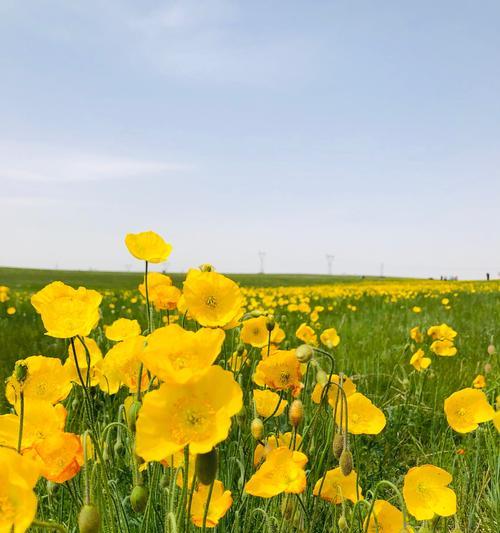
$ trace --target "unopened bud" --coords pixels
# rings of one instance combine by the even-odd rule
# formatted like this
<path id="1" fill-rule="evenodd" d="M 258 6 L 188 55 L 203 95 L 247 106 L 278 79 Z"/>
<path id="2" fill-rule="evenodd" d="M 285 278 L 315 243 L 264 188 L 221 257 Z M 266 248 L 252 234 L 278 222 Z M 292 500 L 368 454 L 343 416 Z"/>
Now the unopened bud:
<path id="1" fill-rule="evenodd" d="M 236 417 L 237 423 L 240 427 L 244 425 L 247 418 L 247 414 L 246 411 L 245 406 L 242 406 L 241 410 L 237 413 Z"/>
<path id="2" fill-rule="evenodd" d="M 200 265 L 199 269 L 203 272 L 212 272 L 214 269 L 213 265 L 209 264 L 210 263 L 205 263 L 201 265 Z"/>
<path id="3" fill-rule="evenodd" d="M 199 481 L 204 485 L 211 485 L 215 479 L 217 471 L 218 463 L 217 451 L 214 447 L 210 452 L 203 454 L 199 454 L 196 456 L 195 469 L 196 475 Z"/>
<path id="4" fill-rule="evenodd" d="M 245 347 L 243 343 L 240 343 L 238 346 L 236 351 L 238 356 L 242 356 L 245 350 Z"/>
<path id="5" fill-rule="evenodd" d="M 89 504 L 83 506 L 78 516 L 78 525 L 80 533 L 98 533 L 100 528 L 100 515 L 98 509 L 93 505 Z"/>
<path id="6" fill-rule="evenodd" d="M 348 524 L 344 514 L 342 514 L 339 519 L 338 522 L 338 526 L 340 531 L 344 531 L 348 530 Z"/>
<path id="7" fill-rule="evenodd" d="M 143 513 L 146 508 L 149 496 L 149 492 L 147 488 L 142 485 L 136 485 L 133 489 L 130 496 L 130 503 L 133 510 L 137 513 Z"/>
<path id="8" fill-rule="evenodd" d="M 289 409 L 289 419 L 292 426 L 296 429 L 303 419 L 304 415 L 304 409 L 302 401 L 297 399 L 292 402 Z"/>
<path id="9" fill-rule="evenodd" d="M 320 369 L 319 368 L 316 374 L 316 379 L 317 383 L 323 387 L 327 384 L 328 380 L 328 376 L 326 372 L 324 370 Z"/>
<path id="10" fill-rule="evenodd" d="M 259 418 L 254 418 L 251 423 L 251 433 L 255 440 L 262 440 L 262 439 L 264 435 L 264 425 L 261 419 Z"/>
<path id="11" fill-rule="evenodd" d="M 341 471 L 344 476 L 348 476 L 352 472 L 353 468 L 353 458 L 352 454 L 348 449 L 344 449 L 342 452 L 339 460 L 339 464 Z"/>
<path id="12" fill-rule="evenodd" d="M 495 354 L 496 352 L 495 346 L 492 344 L 490 344 L 487 349 L 488 354 L 491 355 Z"/>
<path id="13" fill-rule="evenodd" d="M 339 459 L 343 451 L 344 447 L 344 438 L 342 434 L 338 433 L 336 433 L 334 437 L 333 442 L 332 449 L 333 447 L 333 453 L 336 459 Z"/>
<path id="14" fill-rule="evenodd" d="M 257 309 L 253 309 L 249 314 L 254 318 L 260 317 L 262 315 L 262 311 Z"/>
<path id="15" fill-rule="evenodd" d="M 127 417 L 127 422 L 130 430 L 135 433 L 136 427 L 136 422 L 139 411 L 141 407 L 141 403 L 139 402 L 140 401 L 134 400 L 130 406 L 128 410 Z"/>
<path id="16" fill-rule="evenodd" d="M 275 320 L 273 316 L 268 316 L 266 320 L 266 328 L 268 332 L 272 332 L 274 329 L 276 324 Z"/>
<path id="17" fill-rule="evenodd" d="M 18 382 L 23 383 L 26 379 L 28 375 L 28 368 L 26 364 L 22 362 L 20 362 L 15 364 L 14 375 L 14 376 Z"/>
<path id="18" fill-rule="evenodd" d="M 491 372 L 492 370 L 492 365 L 490 363 L 486 363 L 484 366 L 484 372 L 487 374 Z"/>
<path id="19" fill-rule="evenodd" d="M 295 350 L 295 354 L 297 359 L 300 363 L 308 363 L 312 358 L 314 354 L 314 350 L 311 346 L 307 344 L 304 344 L 300 346 Z"/>

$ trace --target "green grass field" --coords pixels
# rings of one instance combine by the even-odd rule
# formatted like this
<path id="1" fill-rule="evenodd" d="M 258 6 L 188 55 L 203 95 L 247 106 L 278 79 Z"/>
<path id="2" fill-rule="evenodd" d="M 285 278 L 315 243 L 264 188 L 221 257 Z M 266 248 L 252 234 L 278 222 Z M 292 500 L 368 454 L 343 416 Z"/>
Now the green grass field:
<path id="1" fill-rule="evenodd" d="M 351 435 L 354 464 L 363 493 L 369 501 L 378 482 L 387 479 L 401 489 L 405 472 L 415 465 L 429 463 L 451 472 L 458 503 L 457 517 L 428 522 L 432 532 L 459 531 L 474 533 L 497 533 L 500 529 L 500 468 L 497 432 L 491 422 L 484 423 L 475 431 L 462 435 L 449 428 L 443 410 L 443 400 L 455 391 L 470 386 L 477 374 L 485 374 L 487 399 L 493 404 L 498 393 L 498 354 L 488 354 L 488 345 L 500 344 L 500 283 L 452 284 L 424 286 L 418 281 L 380 280 L 384 291 L 372 292 L 373 279 L 359 283 L 353 278 L 334 278 L 325 276 L 233 275 L 243 285 L 270 287 L 259 291 L 250 290 L 246 298 L 255 298 L 255 306 L 263 309 L 272 302 L 275 318 L 286 333 L 285 347 L 297 347 L 301 342 L 294 335 L 300 323 L 312 324 L 318 334 L 326 327 L 336 327 L 342 342 L 333 351 L 336 372 L 343 371 L 367 397 L 384 412 L 388 424 L 379 435 Z M 250 364 L 237 373 L 244 393 L 246 416 L 233 425 L 229 438 L 218 447 L 221 460 L 218 477 L 232 491 L 234 503 L 215 530 L 220 533 L 265 531 L 275 533 L 289 531 L 316 533 L 335 532 L 343 508 L 312 496 L 312 488 L 325 471 L 337 466 L 331 452 L 333 432 L 329 407 L 319 409 L 311 400 L 315 371 L 311 366 L 302 395 L 306 416 L 299 430 L 304 435 L 311 424 L 315 427 L 306 437 L 303 449 L 308 457 L 306 489 L 299 504 L 293 496 L 294 516 L 290 522 L 280 511 L 289 498 L 284 495 L 267 500 L 244 494 L 244 485 L 254 471 L 252 457 L 255 444 L 248 431 L 252 414 L 252 376 L 260 357 L 260 349 L 247 347 Z M 46 336 L 41 321 L 28 300 L 33 291 L 54 279 L 103 289 L 102 319 L 92 334 L 104 353 L 114 344 L 105 337 L 103 327 L 121 316 L 138 319 L 146 329 L 144 302 L 132 302 L 141 274 L 48 271 L 0 269 L 0 284 L 11 286 L 11 299 L 0 307 L 0 393 L 3 399 L 3 383 L 16 360 L 36 353 L 66 359 L 67 341 Z M 124 519 L 130 532 L 187 531 L 178 521 L 176 530 L 165 525 L 165 511 L 178 508 L 180 491 L 166 493 L 158 484 L 164 470 L 153 464 L 144 473 L 151 494 L 146 514 L 134 513 L 127 498 L 132 488 L 131 455 L 113 451 L 117 432 L 110 431 L 106 461 L 113 477 L 112 492 L 103 491 L 103 465 L 94 467 L 93 499 L 107 516 L 103 531 L 123 531 Z M 411 328 L 418 325 L 424 333 L 432 325 L 445 323 L 458 332 L 456 357 L 432 357 L 432 364 L 425 372 L 416 372 L 408 362 L 416 348 L 408 336 Z M 64 522 L 73 532 L 82 490 L 82 474 L 49 497 L 45 484 L 39 486 L 39 517 Z M 110 399 L 97 390 L 92 393 L 101 413 L 101 427 L 116 419 L 118 407 L 128 394 L 124 390 Z M 70 431 L 80 432 L 84 429 L 81 388 L 75 386 L 66 405 L 79 405 L 69 419 Z M 313 324 L 310 312 L 289 311 L 287 303 L 295 298 L 321 308 L 318 321 Z M 238 342 L 238 330 L 229 331 L 218 363 L 225 367 Z M 266 433 L 291 430 L 285 414 L 266 423 Z M 344 505 L 350 531 L 362 532 L 361 523 L 355 519 L 351 502 Z M 399 501 L 385 485 L 378 494 L 400 508 Z M 328 359 L 318 355 L 318 364 L 328 370 Z M 329 287 L 317 291 L 313 284 L 329 282 Z M 7 316 L 6 307 L 16 306 L 16 314 Z M 131 445 L 132 437 L 122 434 L 126 447 Z M 416 531 L 423 524 L 410 520 Z M 173 275 L 177 284 L 182 277 Z M 446 296 L 450 305 L 441 303 Z M 195 327 L 189 320 L 186 327 Z"/>

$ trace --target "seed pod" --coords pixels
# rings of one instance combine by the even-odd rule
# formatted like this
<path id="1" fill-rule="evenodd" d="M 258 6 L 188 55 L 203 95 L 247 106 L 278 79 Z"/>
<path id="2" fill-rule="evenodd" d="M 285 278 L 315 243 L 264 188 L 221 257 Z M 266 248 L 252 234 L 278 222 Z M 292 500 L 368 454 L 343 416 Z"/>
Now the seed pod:
<path id="1" fill-rule="evenodd" d="M 259 418 L 254 418 L 251 423 L 251 433 L 255 440 L 260 440 L 263 438 L 264 432 L 264 425 L 261 419 Z"/>
<path id="2" fill-rule="evenodd" d="M 272 332 L 274 329 L 276 324 L 273 316 L 268 316 L 266 320 L 266 328 L 268 332 Z"/>
<path id="3" fill-rule="evenodd" d="M 296 429 L 303 419 L 304 415 L 304 409 L 302 401 L 297 399 L 292 402 L 289 409 L 289 419 L 292 426 Z"/>
<path id="4" fill-rule="evenodd" d="M 312 358 L 314 354 L 314 350 L 313 349 L 310 345 L 306 344 L 302 344 L 295 350 L 295 354 L 297 359 L 300 363 L 308 363 Z"/>
<path id="5" fill-rule="evenodd" d="M 147 503 L 149 495 L 148 489 L 142 485 L 136 485 L 133 489 L 130 496 L 130 501 L 132 509 L 137 513 L 143 513 L 146 508 Z"/>
<path id="6" fill-rule="evenodd" d="M 136 422 L 139 411 L 141 407 L 141 403 L 139 401 L 135 400 L 134 400 L 130 406 L 127 415 L 127 422 L 130 430 L 135 433 L 136 427 Z"/>
<path id="7" fill-rule="evenodd" d="M 199 454 L 196 456 L 195 469 L 196 475 L 199 481 L 204 485 L 211 485 L 215 479 L 217 471 L 218 463 L 218 459 L 217 452 L 214 447 L 210 452 L 203 454 Z"/>
<path id="8" fill-rule="evenodd" d="M 78 516 L 78 524 L 80 533 L 98 533 L 100 529 L 100 515 L 98 510 L 95 505 L 89 504 L 82 507 Z"/>
<path id="9" fill-rule="evenodd" d="M 341 455 L 339 460 L 339 464 L 341 471 L 344 476 L 347 476 L 352 472 L 353 468 L 353 458 L 352 454 L 348 449 L 344 449 Z"/>
<path id="10" fill-rule="evenodd" d="M 338 526 L 340 531 L 344 531 L 348 530 L 348 524 L 346 518 L 344 514 L 342 514 L 339 519 L 338 522 Z"/>
<path id="11" fill-rule="evenodd" d="M 336 433 L 334 437 L 332 446 L 333 450 L 334 458 L 339 459 L 340 458 L 344 448 L 344 438 L 342 434 L 340 433 Z"/>

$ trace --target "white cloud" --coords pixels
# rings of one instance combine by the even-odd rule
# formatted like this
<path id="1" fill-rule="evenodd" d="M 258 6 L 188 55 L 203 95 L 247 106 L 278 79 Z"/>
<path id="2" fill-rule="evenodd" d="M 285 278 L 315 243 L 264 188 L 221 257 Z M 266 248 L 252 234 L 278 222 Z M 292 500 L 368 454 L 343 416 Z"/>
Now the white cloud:
<path id="1" fill-rule="evenodd" d="M 0 180 L 64 183 L 92 181 L 119 180 L 134 178 L 142 178 L 159 177 L 169 174 L 188 171 L 191 167 L 187 165 L 154 160 L 148 160 L 126 156 L 119 156 L 88 152 L 63 147 L 7 142 L 0 141 Z"/>

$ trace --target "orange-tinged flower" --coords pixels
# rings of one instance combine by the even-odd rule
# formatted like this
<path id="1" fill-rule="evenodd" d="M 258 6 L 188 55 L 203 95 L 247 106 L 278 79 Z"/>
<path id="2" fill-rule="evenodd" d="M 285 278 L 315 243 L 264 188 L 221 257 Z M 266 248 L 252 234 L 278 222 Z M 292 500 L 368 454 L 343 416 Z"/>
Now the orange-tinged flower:
<path id="1" fill-rule="evenodd" d="M 21 387 L 24 393 L 25 400 L 33 399 L 31 400 L 47 401 L 54 404 L 65 399 L 71 390 L 72 386 L 67 370 L 63 365 L 59 359 L 39 355 L 35 355 L 22 360 L 17 361 L 16 364 L 25 366 L 27 369 L 27 376 L 22 385 L 17 379 L 14 372 L 9 378 L 6 383 L 6 397 L 10 404 L 14 405 L 19 401 Z"/>
<path id="2" fill-rule="evenodd" d="M 411 328 L 410 333 L 410 338 L 414 340 L 415 342 L 419 343 L 423 342 L 423 335 L 418 326 Z"/>
<path id="3" fill-rule="evenodd" d="M 404 530 L 404 520 L 403 513 L 396 507 L 387 501 L 385 500 L 376 500 L 374 503 L 373 510 L 371 515 L 369 521 L 365 520 L 364 528 L 369 533 L 402 533 L 403 531 L 410 532 L 414 530 L 408 526 Z"/>
<path id="4" fill-rule="evenodd" d="M 125 243 L 129 251 L 135 258 L 152 263 L 161 263 L 167 260 L 172 250 L 172 246 L 166 242 L 160 235 L 152 231 L 148 231 L 135 234 L 127 234 L 125 238 Z"/>
<path id="5" fill-rule="evenodd" d="M 245 486 L 245 492 L 252 495 L 265 498 L 269 498 L 284 492 L 298 494 L 302 493 L 306 487 L 306 477 L 304 469 L 308 460 L 306 455 L 300 452 L 294 451 L 285 446 L 281 446 L 269 452 L 264 463 L 250 479 Z"/>
<path id="6" fill-rule="evenodd" d="M 141 328 L 137 320 L 133 320 L 124 318 L 119 318 L 110 325 L 104 326 L 105 334 L 108 339 L 114 341 L 120 341 L 124 340 L 128 338 L 137 336 L 141 334 Z"/>
<path id="7" fill-rule="evenodd" d="M 242 322 L 242 328 L 240 334 L 241 341 L 254 347 L 261 348 L 267 345 L 270 338 L 269 332 L 266 327 L 267 319 L 265 316 L 260 316 L 256 318 L 251 318 Z"/>
<path id="8" fill-rule="evenodd" d="M 197 332 L 187 331 L 175 323 L 155 330 L 148 338 L 146 346 L 141 355 L 141 359 L 147 368 L 161 380 L 170 383 L 184 383 L 193 378 L 197 378 L 206 372 L 215 361 L 221 350 L 225 335 L 223 329 L 200 328 Z"/>
<path id="9" fill-rule="evenodd" d="M 81 375 L 85 383 L 89 383 L 90 387 L 98 384 L 100 380 L 100 373 L 99 364 L 103 358 L 101 350 L 94 339 L 86 337 L 85 339 L 77 338 L 74 342 L 76 356 Z M 68 374 L 69 379 L 74 383 L 81 385 L 80 377 L 78 371 L 75 361 L 72 345 L 70 344 L 68 348 L 68 357 L 64 364 Z"/>
<path id="10" fill-rule="evenodd" d="M 281 399 L 278 394 L 269 390 L 261 390 L 255 389 L 253 392 L 254 401 L 256 410 L 259 415 L 265 418 L 272 416 L 280 416 L 284 411 L 288 403 L 287 400 Z"/>
<path id="11" fill-rule="evenodd" d="M 436 340 L 431 343 L 430 350 L 439 356 L 452 356 L 456 355 L 457 351 L 456 347 L 454 346 L 452 341 L 448 340 Z"/>
<path id="12" fill-rule="evenodd" d="M 473 387 L 477 389 L 481 389 L 486 387 L 486 381 L 484 375 L 478 374 L 473 381 Z"/>
<path id="13" fill-rule="evenodd" d="M 419 372 L 429 367 L 431 363 L 431 358 L 425 357 L 425 353 L 422 349 L 418 349 L 412 356 L 410 360 L 410 364 Z"/>
<path id="14" fill-rule="evenodd" d="M 41 316 L 47 335 L 58 338 L 69 338 L 77 336 L 88 336 L 91 331 L 97 324 L 100 318 L 99 309 L 102 297 L 98 292 L 81 287 L 75 289 L 60 282 L 53 282 L 31 297 L 32 304 Z"/>
<path id="15" fill-rule="evenodd" d="M 109 394 L 113 394 L 117 392 L 122 385 L 127 386 L 130 392 L 136 392 L 138 387 L 139 371 L 141 364 L 141 357 L 145 346 L 146 338 L 142 336 L 138 336 L 129 338 L 114 345 L 107 353 L 105 357 L 97 366 L 100 376 L 99 387 L 105 392 Z M 147 370 L 143 369 L 141 380 L 141 389 L 144 391 L 148 383 Z"/>
<path id="16" fill-rule="evenodd" d="M 328 348 L 331 349 L 339 345 L 340 341 L 340 338 L 335 328 L 327 328 L 321 333 L 320 338 L 321 342 Z"/>
<path id="17" fill-rule="evenodd" d="M 448 423 L 452 429 L 460 433 L 467 433 L 476 429 L 480 423 L 492 420 L 495 413 L 493 407 L 489 404 L 485 393 L 479 390 L 471 388 L 465 388 L 454 393 L 444 400 L 444 409 Z"/>
<path id="18" fill-rule="evenodd" d="M 438 467 L 429 464 L 411 468 L 406 475 L 404 479 L 403 494 L 408 511 L 418 520 L 431 520 L 435 515 L 444 516 L 450 516 L 456 513 L 456 496 L 454 491 L 448 487 L 452 480 L 452 476 L 446 471 Z"/>
<path id="19" fill-rule="evenodd" d="M 258 466 L 261 461 L 265 459 L 270 452 L 278 447 L 283 446 L 293 450 L 296 450 L 300 445 L 302 441 L 302 436 L 296 432 L 295 436 L 290 432 L 280 433 L 278 437 L 274 434 L 269 434 L 264 444 L 258 443 L 254 452 L 254 466 Z"/>
<path id="20" fill-rule="evenodd" d="M 314 330 L 309 326 L 305 323 L 302 323 L 296 331 L 296 337 L 304 342 L 308 344 L 317 345 L 318 341 L 317 340 L 317 336 Z"/>
<path id="21" fill-rule="evenodd" d="M 148 294 L 150 302 L 154 305 L 157 310 L 172 310 L 176 308 L 182 295 L 181 291 L 173 285 L 170 277 L 164 274 L 156 272 L 150 272 L 147 277 L 148 287 Z M 145 281 L 139 285 L 139 292 L 146 298 L 146 288 Z"/>
<path id="22" fill-rule="evenodd" d="M 313 490 L 313 495 L 321 497 L 321 498 L 334 504 L 340 504 L 345 500 L 349 500 L 354 503 L 363 498 L 360 486 L 359 489 L 359 499 L 356 491 L 357 477 L 357 473 L 353 470 L 346 477 L 341 471 L 340 466 L 326 472 L 325 476 L 317 481 Z"/>
<path id="23" fill-rule="evenodd" d="M 33 461 L 10 449 L 0 447 L 0 532 L 5 533 L 23 533 L 27 531 L 35 517 L 37 508 L 37 499 L 33 489 L 39 477 L 39 470 Z"/>
<path id="24" fill-rule="evenodd" d="M 284 390 L 291 389 L 294 396 L 298 395 L 302 387 L 301 378 L 302 377 L 300 365 L 293 350 L 286 351 L 282 350 L 278 350 L 271 356 L 266 359 L 259 362 L 253 377 L 254 382 L 258 385 L 263 386 L 267 386 L 276 390 Z"/>
<path id="25" fill-rule="evenodd" d="M 146 394 L 137 420 L 136 453 L 146 461 L 161 460 L 189 445 L 192 453 L 207 453 L 218 443 L 227 438 L 231 424 L 231 417 L 240 411 L 242 406 L 242 391 L 232 374 L 218 366 L 213 366 L 196 381 L 190 381 L 184 384 L 162 384 L 159 389 Z"/>
<path id="26" fill-rule="evenodd" d="M 233 503 L 233 499 L 229 490 L 225 490 L 222 482 L 215 479 L 210 499 L 206 521 L 206 527 L 214 528 L 224 516 Z M 206 505 L 208 498 L 210 487 L 199 483 L 193 494 L 191 505 L 191 519 L 194 525 L 198 527 L 202 527 L 205 513 Z"/>
<path id="27" fill-rule="evenodd" d="M 74 477 L 79 471 L 83 463 L 83 449 L 81 440 L 79 436 L 72 433 L 59 432 L 49 436 L 35 445 L 35 449 L 42 462 L 41 467 L 42 476 L 51 481 L 61 483 Z"/>
<path id="28" fill-rule="evenodd" d="M 377 407 L 366 397 L 362 394 L 357 392 L 347 397 L 348 411 L 348 432 L 352 434 L 378 434 L 383 430 L 386 424 L 386 418 L 383 412 Z M 337 423 L 340 423 L 340 417 L 341 411 L 337 408 Z"/>
<path id="29" fill-rule="evenodd" d="M 243 314 L 244 298 L 238 285 L 228 278 L 216 272 L 191 269 L 188 273 L 184 285 L 184 299 L 191 316 L 203 326 L 212 327 L 234 327 Z"/>
<path id="30" fill-rule="evenodd" d="M 334 410 L 336 406 L 340 411 L 340 405 L 341 397 L 337 398 L 340 393 L 338 386 L 334 385 L 330 385 L 328 388 L 328 402 Z M 356 386 L 349 377 L 343 377 L 343 382 L 342 387 L 347 397 L 348 397 L 356 392 Z M 325 385 L 317 383 L 312 393 L 311 398 L 314 403 L 319 404 L 322 396 Z M 329 383 L 340 384 L 340 379 L 338 375 L 333 374 Z"/>
<path id="31" fill-rule="evenodd" d="M 437 340 L 447 340 L 452 342 L 458 333 L 451 328 L 451 327 L 444 323 L 443 324 L 430 327 L 427 333 L 432 339 Z"/>

